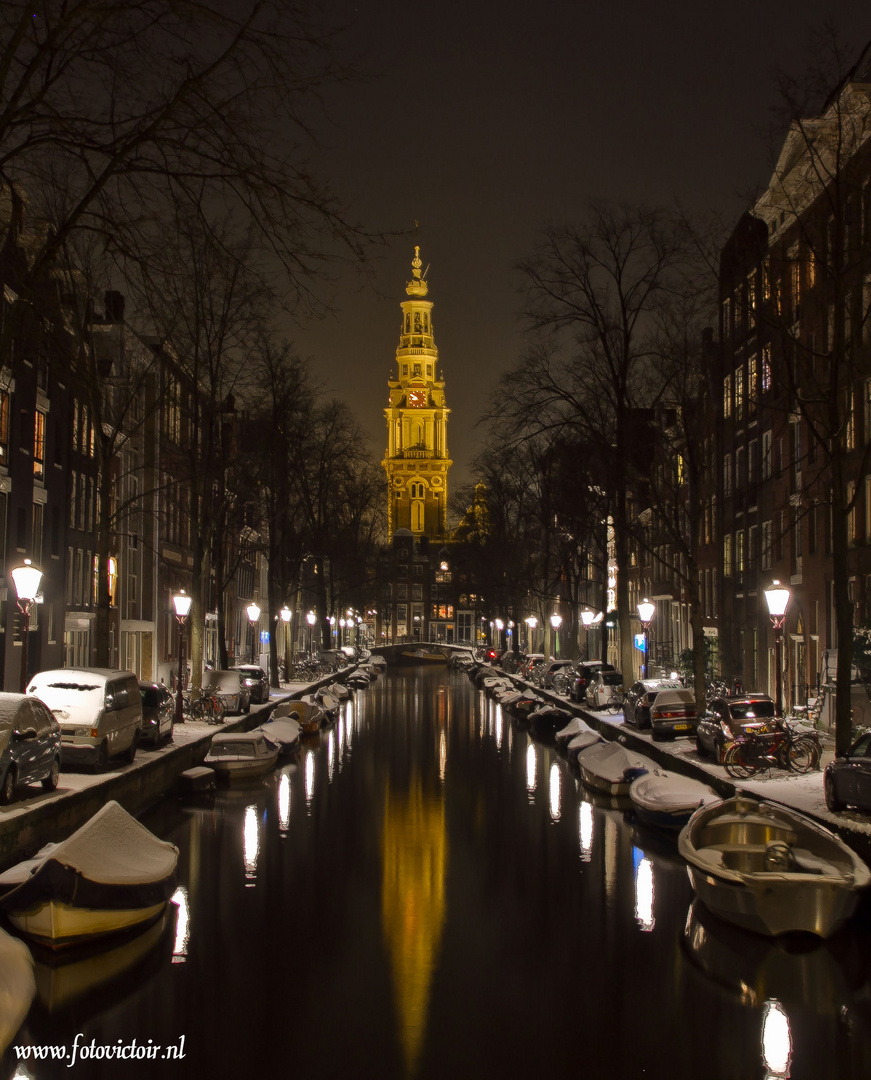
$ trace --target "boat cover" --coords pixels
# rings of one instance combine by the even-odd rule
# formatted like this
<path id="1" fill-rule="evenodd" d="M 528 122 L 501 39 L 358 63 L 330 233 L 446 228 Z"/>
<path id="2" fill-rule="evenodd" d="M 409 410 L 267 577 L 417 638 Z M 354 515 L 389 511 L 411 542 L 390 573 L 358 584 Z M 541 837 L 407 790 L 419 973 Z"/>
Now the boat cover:
<path id="1" fill-rule="evenodd" d="M 595 744 L 579 754 L 579 763 L 592 774 L 613 783 L 622 782 L 627 769 L 650 769 L 651 762 L 636 754 L 631 754 L 622 746 L 615 742 Z"/>
<path id="2" fill-rule="evenodd" d="M 260 731 L 268 741 L 284 746 L 292 745 L 299 740 L 301 729 L 299 722 L 291 717 L 270 720 L 254 731 Z"/>
<path id="3" fill-rule="evenodd" d="M 580 717 L 575 717 L 563 728 L 554 734 L 557 741 L 567 741 L 572 739 L 583 732 L 590 732 L 594 730 Z"/>
<path id="4" fill-rule="evenodd" d="M 82 908 L 128 910 L 153 905 L 169 899 L 175 889 L 178 850 L 173 844 L 160 840 L 113 800 L 109 802 L 65 841 L 47 844 L 31 859 L 21 862 L 0 875 L 0 908 L 19 913 L 51 900 Z"/>
<path id="5" fill-rule="evenodd" d="M 651 810 L 665 812 L 693 808 L 720 800 L 719 796 L 708 786 L 695 779 L 655 769 L 633 781 L 630 790 L 630 796 L 634 801 Z"/>

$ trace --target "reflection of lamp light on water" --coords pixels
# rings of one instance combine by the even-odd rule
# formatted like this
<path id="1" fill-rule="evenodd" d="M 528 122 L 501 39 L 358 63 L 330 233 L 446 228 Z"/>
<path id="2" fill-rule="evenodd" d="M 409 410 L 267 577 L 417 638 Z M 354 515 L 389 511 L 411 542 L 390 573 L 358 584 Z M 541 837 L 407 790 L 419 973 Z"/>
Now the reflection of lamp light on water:
<path id="1" fill-rule="evenodd" d="M 792 1044 L 789 1018 L 778 1001 L 772 998 L 765 1003 L 763 1016 L 762 1037 L 762 1049 L 763 1063 L 768 1072 L 764 1080 L 780 1080 L 790 1077 L 792 1050 Z"/>
<path id="2" fill-rule="evenodd" d="M 179 885 L 169 900 L 177 907 L 175 939 L 173 949 L 172 963 L 185 963 L 190 934 L 190 917 L 187 891 Z"/>
<path id="3" fill-rule="evenodd" d="M 560 817 L 561 790 L 560 785 L 560 772 L 559 767 L 556 762 L 552 762 L 550 771 L 549 780 L 550 814 L 552 822 L 558 821 Z"/>
<path id="4" fill-rule="evenodd" d="M 287 771 L 282 771 L 279 778 L 278 799 L 279 827 L 283 839 L 289 829 L 291 806 L 291 789 L 290 778 Z"/>
<path id="5" fill-rule="evenodd" d="M 581 801 L 579 809 L 579 841 L 582 861 L 589 862 L 592 854 L 593 838 L 593 814 L 591 804 L 585 801 Z"/>
<path id="6" fill-rule="evenodd" d="M 646 856 L 641 858 L 636 867 L 635 876 L 635 918 L 643 931 L 652 931 L 655 925 L 654 912 L 654 873 L 651 861 Z"/>
<path id="7" fill-rule="evenodd" d="M 536 783 L 536 756 L 534 744 L 530 743 L 527 748 L 526 762 L 527 786 L 527 790 L 530 794 L 534 792 Z"/>
<path id="8" fill-rule="evenodd" d="M 245 866 L 246 887 L 254 887 L 254 880 L 256 876 L 257 862 L 259 851 L 259 828 L 256 807 L 252 805 L 246 807 L 243 828 L 243 854 Z"/>
<path id="9" fill-rule="evenodd" d="M 310 808 L 314 790 L 314 757 L 312 752 L 308 751 L 306 755 L 305 768 L 305 794 L 307 806 Z"/>

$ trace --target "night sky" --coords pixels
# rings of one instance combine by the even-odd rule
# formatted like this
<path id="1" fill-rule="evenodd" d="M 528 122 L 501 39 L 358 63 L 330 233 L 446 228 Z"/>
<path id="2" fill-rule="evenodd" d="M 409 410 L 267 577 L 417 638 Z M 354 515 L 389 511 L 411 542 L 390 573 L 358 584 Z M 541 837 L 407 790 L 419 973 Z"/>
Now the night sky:
<path id="1" fill-rule="evenodd" d="M 328 104 L 335 125 L 318 129 L 324 144 L 314 157 L 314 167 L 368 229 L 409 234 L 390 241 L 377 260 L 373 287 L 351 273 L 338 278 L 332 291 L 335 313 L 311 328 L 289 332 L 334 395 L 352 405 L 379 461 L 387 442 L 383 415 L 399 332 L 401 302 L 416 241 L 428 273 L 436 339 L 451 412 L 448 443 L 453 462 L 451 490 L 465 481 L 481 435 L 475 426 L 502 371 L 517 362 L 523 350 L 515 261 L 532 252 L 543 226 L 576 220 L 590 197 L 684 206 L 695 212 L 715 212 L 730 228 L 771 174 L 769 131 L 777 98 L 776 70 L 799 74 L 805 65 L 809 35 L 829 17 L 852 44 L 851 64 L 871 37 L 869 0 L 747 0 L 712 5 L 689 0 L 533 3 L 447 0 L 430 4 L 389 0 L 333 0 L 329 13 L 347 25 L 347 44 L 361 52 L 373 79 L 329 95 Z"/>

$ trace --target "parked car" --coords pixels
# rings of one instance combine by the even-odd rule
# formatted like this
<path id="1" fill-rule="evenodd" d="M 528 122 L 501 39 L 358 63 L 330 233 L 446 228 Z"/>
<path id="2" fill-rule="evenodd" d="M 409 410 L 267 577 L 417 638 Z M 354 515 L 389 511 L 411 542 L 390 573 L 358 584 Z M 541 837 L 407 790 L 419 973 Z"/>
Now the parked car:
<path id="1" fill-rule="evenodd" d="M 257 665 L 247 665 L 237 665 L 236 669 L 240 674 L 249 692 L 250 702 L 260 704 L 268 702 L 270 693 L 269 681 L 265 671 Z"/>
<path id="2" fill-rule="evenodd" d="M 569 659 L 559 659 L 546 662 L 543 667 L 541 685 L 545 688 L 552 688 L 554 677 L 558 672 L 570 667 L 573 662 Z"/>
<path id="3" fill-rule="evenodd" d="M 238 669 L 225 669 L 204 671 L 203 682 L 203 689 L 208 690 L 221 696 L 225 705 L 225 713 L 229 715 L 238 715 L 250 712 L 250 692 L 244 678 L 243 672 Z"/>
<path id="4" fill-rule="evenodd" d="M 621 700 L 623 688 L 623 675 L 611 666 L 609 670 L 598 670 L 592 677 L 588 683 L 586 693 L 586 703 L 590 708 L 599 709 L 606 707 L 615 697 Z"/>
<path id="5" fill-rule="evenodd" d="M 600 670 L 615 670 L 612 664 L 600 661 L 583 661 L 576 666 L 576 676 L 570 688 L 569 696 L 574 702 L 582 703 L 586 701 L 586 692 L 588 683 L 594 674 Z"/>
<path id="6" fill-rule="evenodd" d="M 691 735 L 695 732 L 698 721 L 695 694 L 692 690 L 680 686 L 676 688 L 663 688 L 656 694 L 649 709 L 650 722 L 653 740 L 659 740 L 668 735 L 675 736 L 680 734 Z"/>
<path id="7" fill-rule="evenodd" d="M 156 746 L 166 737 L 171 739 L 175 712 L 175 701 L 165 685 L 139 680 L 139 687 L 142 704 L 142 716 L 141 740 Z"/>
<path id="8" fill-rule="evenodd" d="M 14 799 L 16 787 L 41 781 L 43 788 L 50 792 L 57 787 L 61 763 L 62 743 L 60 726 L 48 708 L 37 698 L 17 693 L 0 693 L 0 803 L 9 804 Z"/>
<path id="9" fill-rule="evenodd" d="M 766 694 L 746 694 L 741 696 L 716 698 L 709 704 L 707 714 L 698 720 L 696 731 L 696 743 L 699 754 L 712 754 L 720 763 L 725 745 L 741 735 L 746 725 L 757 725 L 761 722 L 773 721 L 776 715 L 774 701 Z"/>
<path id="10" fill-rule="evenodd" d="M 535 669 L 545 663 L 546 659 L 543 653 L 528 653 L 523 659 L 518 673 L 525 679 L 530 679 Z"/>
<path id="11" fill-rule="evenodd" d="M 520 655 L 512 650 L 507 650 L 502 653 L 499 661 L 499 665 L 506 673 L 515 673 L 518 671 L 521 661 Z"/>
<path id="12" fill-rule="evenodd" d="M 141 735 L 142 717 L 142 703 L 137 676 L 129 671 L 104 668 L 62 668 L 39 673 L 32 678 L 27 688 L 27 695 L 36 697 L 48 707 L 60 725 L 63 748 L 63 762 L 65 767 L 78 764 L 92 765 L 102 771 L 111 757 L 122 756 L 131 763 L 134 759 Z"/>
<path id="13" fill-rule="evenodd" d="M 650 706 L 658 691 L 666 689 L 678 689 L 683 686 L 678 680 L 659 678 L 649 678 L 640 680 L 634 683 L 624 697 L 623 708 L 625 722 L 633 724 L 640 729 L 650 728 Z"/>
<path id="14" fill-rule="evenodd" d="M 867 732 L 856 740 L 845 755 L 839 755 L 826 766 L 824 774 L 824 790 L 826 806 L 832 812 L 842 811 L 848 806 L 852 806 L 863 812 L 871 813 L 871 732 Z"/>

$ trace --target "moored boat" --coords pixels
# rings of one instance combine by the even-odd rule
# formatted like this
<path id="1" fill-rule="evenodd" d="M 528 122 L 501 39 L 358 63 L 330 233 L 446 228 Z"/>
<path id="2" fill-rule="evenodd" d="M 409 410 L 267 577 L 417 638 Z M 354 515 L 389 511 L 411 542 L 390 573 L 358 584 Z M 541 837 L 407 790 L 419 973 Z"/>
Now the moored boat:
<path id="1" fill-rule="evenodd" d="M 61 843 L 50 843 L 30 859 L 17 864 L 0 875 L 0 906 L 16 929 L 52 948 L 99 939 L 132 929 L 159 917 L 174 890 L 178 850 L 174 845 L 160 840 L 115 802 L 110 800 L 92 818 Z"/>
<path id="2" fill-rule="evenodd" d="M 36 991 L 34 961 L 26 944 L 0 929 L 0 1058 L 17 1034 L 28 1013 Z"/>
<path id="3" fill-rule="evenodd" d="M 832 936 L 855 911 L 862 890 L 871 883 L 869 867 L 838 836 L 805 815 L 779 804 L 739 796 L 697 809 L 679 835 L 678 848 L 689 865 L 690 878 L 698 898 L 716 915 L 745 929 L 770 936 L 804 931 L 825 938 Z"/>
<path id="4" fill-rule="evenodd" d="M 278 746 L 280 755 L 291 754 L 300 748 L 301 727 L 298 721 L 290 717 L 281 717 L 277 719 L 271 719 L 258 728 L 252 729 L 262 733 L 269 741 L 274 743 Z"/>
<path id="5" fill-rule="evenodd" d="M 618 796 L 628 795 L 630 784 L 643 772 L 653 768 L 653 763 L 640 755 L 628 752 L 623 746 L 616 742 L 602 742 L 591 746 L 580 752 L 577 760 L 583 782 L 592 789 L 609 795 Z"/>
<path id="6" fill-rule="evenodd" d="M 275 720 L 287 717 L 297 720 L 301 727 L 303 734 L 315 734 L 325 722 L 325 715 L 322 707 L 309 697 L 281 702 L 272 713 Z"/>
<path id="7" fill-rule="evenodd" d="M 218 776 L 230 781 L 257 777 L 271 770 L 276 764 L 279 754 L 279 746 L 267 739 L 258 728 L 248 732 L 220 732 L 213 737 L 209 751 L 204 760 L 204 764 L 214 770 Z"/>
<path id="8" fill-rule="evenodd" d="M 590 747 L 605 741 L 600 734 L 592 729 L 589 728 L 580 732 L 571 739 L 566 748 L 567 757 L 570 762 L 577 764 L 578 757 L 581 752 Z"/>
<path id="9" fill-rule="evenodd" d="M 566 745 L 578 735 L 584 732 L 588 732 L 593 730 L 589 724 L 580 717 L 573 717 L 566 725 L 555 733 L 555 740 L 557 744 L 565 743 Z"/>
<path id="10" fill-rule="evenodd" d="M 649 825 L 676 830 L 682 828 L 699 807 L 718 801 L 719 797 L 711 787 L 689 777 L 654 768 L 632 782 L 629 793 L 639 819 Z"/>

